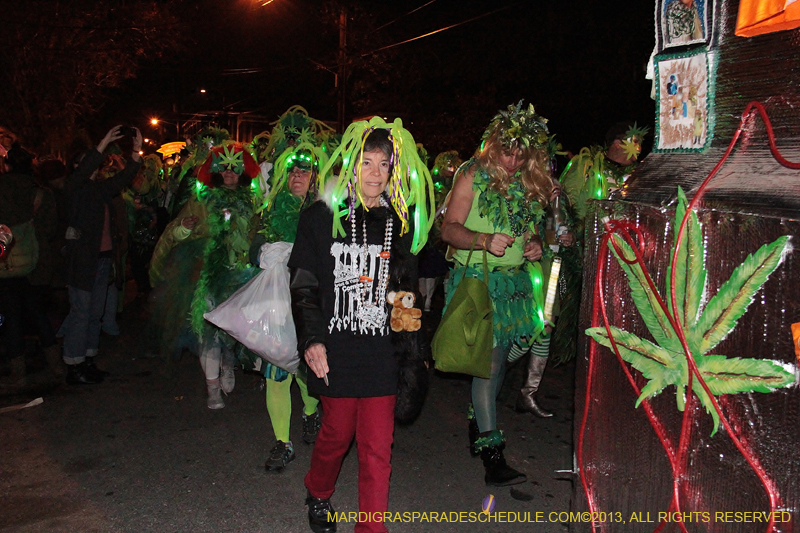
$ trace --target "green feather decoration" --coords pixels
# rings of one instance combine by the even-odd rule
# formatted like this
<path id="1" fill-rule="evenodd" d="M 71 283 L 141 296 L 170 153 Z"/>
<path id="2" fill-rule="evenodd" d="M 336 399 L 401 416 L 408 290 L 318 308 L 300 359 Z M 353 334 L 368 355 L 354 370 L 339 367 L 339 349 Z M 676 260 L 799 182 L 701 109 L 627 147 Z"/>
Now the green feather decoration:
<path id="1" fill-rule="evenodd" d="M 676 261 L 675 286 L 676 307 L 667 298 L 669 310 L 684 330 L 688 345 L 700 374 L 712 395 L 752 392 L 768 393 L 795 384 L 796 375 L 778 362 L 759 359 L 737 358 L 707 354 L 734 329 L 759 290 L 791 250 L 788 236 L 781 237 L 747 257 L 702 309 L 701 304 L 706 285 L 705 252 L 701 224 L 693 211 L 688 218 L 683 242 Z M 629 363 L 648 380 L 635 404 L 660 393 L 666 386 L 675 385 L 678 410 L 684 411 L 688 381 L 688 361 L 675 332 L 646 281 L 642 268 L 637 264 L 628 265 L 611 246 L 612 251 L 628 280 L 632 298 L 645 324 L 656 342 L 652 342 L 612 326 L 610 330 L 622 359 Z M 692 390 L 713 420 L 712 436 L 717 432 L 720 420 L 711 399 L 697 379 L 692 379 Z M 679 188 L 675 220 L 675 238 L 686 212 L 688 203 L 683 191 Z M 604 326 L 586 329 L 586 333 L 601 345 L 611 348 L 611 342 Z M 613 239 L 626 259 L 634 259 L 633 250 L 615 234 Z M 666 290 L 670 291 L 671 266 Z M 670 266 L 675 253 L 673 248 Z"/>
<path id="2" fill-rule="evenodd" d="M 292 194 L 287 190 L 282 190 L 274 197 L 269 211 L 262 212 L 261 219 L 262 221 L 259 233 L 263 235 L 268 243 L 281 242 L 280 241 L 293 243 L 295 241 L 299 216 L 303 203 L 303 199 Z"/>
<path id="3" fill-rule="evenodd" d="M 190 321 L 193 331 L 201 341 L 206 335 L 223 334 L 220 330 L 209 325 L 202 316 L 230 296 L 248 277 L 249 230 L 254 213 L 254 208 L 250 188 L 240 187 L 234 190 L 221 187 L 212 189 L 203 187 L 198 198 L 205 203 L 208 214 L 209 237 L 203 255 L 203 264 L 199 280 L 192 299 Z"/>
<path id="4" fill-rule="evenodd" d="M 512 179 L 505 195 L 491 186 L 491 179 L 483 168 L 478 168 L 474 174 L 473 187 L 479 194 L 478 208 L 480 216 L 490 220 L 497 231 L 507 232 L 516 237 L 523 235 L 527 232 L 538 235 L 543 234 L 540 227 L 544 220 L 545 212 L 541 204 L 537 201 L 530 201 L 525 197 L 527 190 L 519 179 Z M 475 159 L 471 159 L 461 167 L 465 173 L 472 165 L 476 164 Z"/>

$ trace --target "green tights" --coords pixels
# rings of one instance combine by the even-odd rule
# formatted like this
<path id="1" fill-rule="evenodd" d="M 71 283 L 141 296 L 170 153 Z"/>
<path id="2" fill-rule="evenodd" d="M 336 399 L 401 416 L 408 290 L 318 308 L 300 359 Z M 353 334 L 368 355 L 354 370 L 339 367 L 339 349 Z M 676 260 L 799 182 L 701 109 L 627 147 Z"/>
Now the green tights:
<path id="1" fill-rule="evenodd" d="M 284 381 L 277 382 L 267 376 L 266 381 L 266 403 L 276 440 L 290 443 L 291 394 L 290 387 L 294 377 L 299 387 L 304 406 L 304 414 L 308 416 L 316 412 L 319 400 L 309 395 L 305 377 L 299 372 L 295 377 L 290 373 Z"/>

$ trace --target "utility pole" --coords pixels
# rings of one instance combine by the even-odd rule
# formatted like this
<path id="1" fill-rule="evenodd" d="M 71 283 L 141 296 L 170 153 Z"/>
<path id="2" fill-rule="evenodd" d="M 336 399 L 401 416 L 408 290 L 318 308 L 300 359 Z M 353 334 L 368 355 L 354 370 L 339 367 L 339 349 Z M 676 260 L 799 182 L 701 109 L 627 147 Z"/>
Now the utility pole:
<path id="1" fill-rule="evenodd" d="M 339 130 L 342 134 L 347 126 L 345 117 L 346 113 L 346 87 L 347 65 L 346 43 L 347 19 L 346 8 L 342 5 L 339 18 L 339 44 L 338 67 L 338 74 L 337 79 L 339 92 L 338 113 Z"/>

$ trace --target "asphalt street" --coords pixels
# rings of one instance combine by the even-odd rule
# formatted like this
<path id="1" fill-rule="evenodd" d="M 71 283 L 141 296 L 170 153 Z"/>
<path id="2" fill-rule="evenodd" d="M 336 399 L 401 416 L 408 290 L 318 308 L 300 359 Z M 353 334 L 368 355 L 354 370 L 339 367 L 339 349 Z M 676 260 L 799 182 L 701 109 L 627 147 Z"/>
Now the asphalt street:
<path id="1" fill-rule="evenodd" d="M 9 533 L 70 532 L 308 532 L 303 477 L 308 470 L 311 448 L 303 443 L 299 391 L 294 387 L 294 410 L 291 430 L 297 457 L 281 474 L 265 472 L 263 464 L 274 442 L 259 376 L 238 370 L 236 387 L 221 410 L 211 411 L 205 406 L 205 383 L 197 359 L 187 354 L 169 370 L 163 361 L 146 356 L 142 346 L 144 314 L 134 305 L 120 315 L 121 336 L 102 336 L 98 366 L 112 373 L 101 385 L 71 386 L 59 383 L 25 388 L 0 387 L 0 408 L 23 404 L 41 396 L 42 404 L 0 414 L 0 531 Z M 527 483 L 510 488 L 490 488 L 484 484 L 481 460 L 469 455 L 466 415 L 471 382 L 462 376 L 444 375 L 431 371 L 431 388 L 421 415 L 411 426 L 396 426 L 389 510 L 397 521 L 388 525 L 390 532 L 525 531 L 560 532 L 569 530 L 553 513 L 569 510 L 572 487 L 573 365 L 548 367 L 539 396 L 542 404 L 556 415 L 543 420 L 512 411 L 514 387 L 521 383 L 521 368 L 510 368 L 498 407 L 498 420 L 508 439 L 506 456 L 510 464 L 528 473 Z M 332 502 L 337 511 L 357 512 L 357 457 L 353 448 L 346 458 Z M 480 515 L 483 500 L 490 494 L 496 499 L 495 515 Z M 339 523 L 339 532 L 353 532 L 353 522 Z M 535 519 L 537 511 L 544 523 L 516 522 Z"/>

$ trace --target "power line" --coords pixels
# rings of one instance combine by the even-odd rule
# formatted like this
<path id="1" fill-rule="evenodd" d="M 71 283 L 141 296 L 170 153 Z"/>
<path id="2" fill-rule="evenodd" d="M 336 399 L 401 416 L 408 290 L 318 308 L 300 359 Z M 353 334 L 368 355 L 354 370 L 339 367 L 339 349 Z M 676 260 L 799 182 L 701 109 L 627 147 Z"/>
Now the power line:
<path id="1" fill-rule="evenodd" d="M 523 3 L 526 0 L 522 0 L 515 3 L 477 16 L 458 23 L 453 24 L 413 38 L 379 48 L 369 52 L 361 54 L 360 58 L 368 55 L 417 40 L 454 28 L 499 12 L 516 6 Z"/>
<path id="2" fill-rule="evenodd" d="M 220 74 L 224 76 L 231 75 L 252 74 L 266 72 L 272 72 L 289 69 L 290 68 L 295 68 L 299 65 L 294 64 L 292 65 L 288 65 L 280 66 L 269 68 L 262 67 L 242 68 L 227 68 L 222 70 Z"/>
<path id="3" fill-rule="evenodd" d="M 430 1 L 421 6 L 418 7 L 408 12 L 385 24 L 369 32 L 364 35 L 369 35 L 382 29 L 392 24 L 398 20 L 415 12 L 435 2 L 437 0 L 430 0 Z"/>
<path id="4" fill-rule="evenodd" d="M 521 0 L 514 3 L 451 25 L 427 33 L 419 36 L 386 46 L 361 54 L 360 57 L 365 57 L 372 54 L 433 35 L 483 18 L 505 10 L 509 9 L 525 2 L 525 0 Z M 255 67 L 254 68 L 232 69 L 224 69 L 222 75 L 240 74 L 252 74 L 267 71 L 264 67 Z M 307 59 L 319 67 L 330 71 L 330 69 L 307 57 Z M 424 5 L 415 9 L 420 9 L 436 0 L 432 0 Z M 279 67 L 271 70 L 281 70 L 289 67 Z"/>

